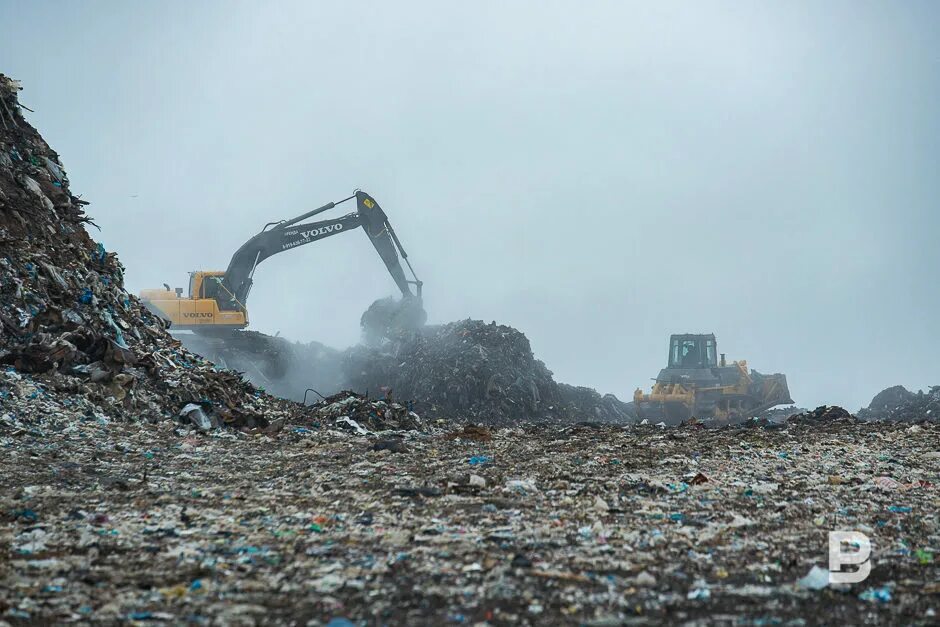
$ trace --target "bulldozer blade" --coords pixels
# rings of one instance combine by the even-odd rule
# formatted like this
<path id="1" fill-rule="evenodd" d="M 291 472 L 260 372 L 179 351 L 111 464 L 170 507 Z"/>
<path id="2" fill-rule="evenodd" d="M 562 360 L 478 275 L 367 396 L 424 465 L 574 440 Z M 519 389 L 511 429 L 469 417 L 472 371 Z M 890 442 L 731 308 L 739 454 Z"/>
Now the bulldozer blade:
<path id="1" fill-rule="evenodd" d="M 758 413 L 775 406 L 793 404 L 785 375 L 780 373 L 769 375 L 764 375 L 752 370 L 751 375 L 752 380 L 751 393 L 758 403 Z"/>
<path id="2" fill-rule="evenodd" d="M 637 415 L 641 420 L 645 419 L 654 424 L 664 422 L 669 426 L 677 425 L 688 419 L 692 416 L 691 408 L 684 403 L 673 401 L 665 402 L 642 402 L 637 407 Z"/>

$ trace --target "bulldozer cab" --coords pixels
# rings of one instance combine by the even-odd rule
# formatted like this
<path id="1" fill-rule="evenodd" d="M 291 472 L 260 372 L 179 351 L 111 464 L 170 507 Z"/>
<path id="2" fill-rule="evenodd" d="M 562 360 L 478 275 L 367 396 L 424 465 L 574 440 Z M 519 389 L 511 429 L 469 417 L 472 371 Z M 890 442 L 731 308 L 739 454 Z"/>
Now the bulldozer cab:
<path id="1" fill-rule="evenodd" d="M 717 367 L 717 348 L 714 334 L 682 334 L 671 336 L 668 364 L 668 369 L 701 369 Z"/>

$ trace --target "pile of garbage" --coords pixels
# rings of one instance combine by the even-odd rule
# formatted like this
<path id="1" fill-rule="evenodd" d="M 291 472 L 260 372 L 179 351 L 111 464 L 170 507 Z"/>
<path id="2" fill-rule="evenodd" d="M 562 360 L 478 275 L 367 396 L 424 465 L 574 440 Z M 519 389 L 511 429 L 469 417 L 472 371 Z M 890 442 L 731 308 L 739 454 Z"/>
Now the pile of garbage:
<path id="1" fill-rule="evenodd" d="M 408 337 L 378 348 L 363 346 L 353 347 L 345 354 L 344 371 L 351 388 L 359 390 L 381 390 L 400 398 L 408 398 L 427 405 L 433 414 L 456 418 L 491 422 L 528 420 L 542 416 L 559 402 L 558 390 L 551 373 L 542 362 L 535 359 L 528 340 L 522 333 L 508 326 L 469 320 L 425 327 Z"/>
<path id="2" fill-rule="evenodd" d="M 595 389 L 582 386 L 575 386 L 563 383 L 557 383 L 561 400 L 562 414 L 571 418 L 583 421 L 592 421 L 618 424 L 633 422 L 637 419 L 634 403 L 621 401 L 613 394 L 600 394 Z"/>
<path id="3" fill-rule="evenodd" d="M 364 435 L 370 432 L 410 430 L 424 430 L 426 426 L 418 415 L 412 410 L 410 405 L 405 405 L 389 400 L 373 400 L 363 395 L 350 391 L 344 391 L 325 398 L 312 406 L 312 415 L 323 423 Z"/>
<path id="4" fill-rule="evenodd" d="M 922 390 L 914 393 L 899 384 L 885 389 L 876 395 L 867 408 L 861 409 L 858 413 L 859 418 L 866 420 L 878 420 L 912 422 L 929 420 L 934 421 L 940 420 L 940 386 L 931 386 L 927 392 Z"/>
<path id="5" fill-rule="evenodd" d="M 397 399 L 415 399 L 430 416 L 505 424 L 521 420 L 626 422 L 633 417 L 631 405 L 586 388 L 557 384 L 544 364 L 534 357 L 527 337 L 512 327 L 469 320 L 422 328 L 425 316 L 418 301 L 379 300 L 363 316 L 363 327 L 370 344 L 340 352 L 317 343 L 300 345 L 250 332 L 237 335 L 238 344 L 191 336 L 185 341 L 204 358 L 186 349 L 168 333 L 163 322 L 123 288 L 123 269 L 114 253 L 92 240 L 85 228 L 90 221 L 83 209 L 87 202 L 73 195 L 59 157 L 23 117 L 18 100 L 19 83 L 0 74 L 0 243 L 6 253 L 0 258 L 0 364 L 28 377 L 44 391 L 81 395 L 98 414 L 113 417 L 132 416 L 153 421 L 174 416 L 202 427 L 224 424 L 242 428 L 267 428 L 272 420 L 299 409 L 268 396 L 225 369 L 231 367 L 245 373 L 254 384 L 283 397 L 301 402 L 310 387 L 328 394 L 347 388 Z"/>
<path id="6" fill-rule="evenodd" d="M 612 394 L 602 395 L 590 388 L 557 383 L 542 361 L 535 359 L 527 336 L 512 327 L 470 319 L 447 324 L 417 327 L 414 301 L 378 300 L 363 315 L 363 344 L 342 351 L 317 342 L 299 343 L 254 332 L 240 332 L 229 338 L 207 338 L 196 335 L 180 335 L 184 345 L 222 367 L 233 368 L 267 392 L 302 403 L 314 393 L 328 395 L 344 390 L 353 390 L 376 397 L 414 400 L 424 416 L 462 422 L 482 421 L 491 424 L 511 424 L 521 421 L 554 422 L 590 421 L 620 424 L 636 420 L 633 404 L 622 402 Z M 400 312 L 410 322 L 386 324 L 389 312 Z"/>
<path id="7" fill-rule="evenodd" d="M 288 403 L 262 395 L 234 373 L 221 371 L 204 359 L 185 350 L 167 332 L 162 322 L 123 288 L 123 269 L 115 254 L 92 240 L 85 227 L 91 221 L 84 211 L 87 202 L 70 193 L 68 176 L 58 156 L 23 117 L 18 99 L 20 83 L 0 74 L 0 250 L 0 365 L 19 376 L 5 379 L 0 390 L 3 411 L 27 411 L 18 395 L 26 377 L 39 396 L 55 395 L 76 396 L 84 411 L 114 418 L 127 416 L 153 420 L 177 416 L 191 402 L 207 408 L 221 422 L 243 428 L 266 428 L 272 418 L 294 411 Z"/>
<path id="8" fill-rule="evenodd" d="M 795 423 L 812 423 L 835 422 L 856 422 L 858 419 L 842 407 L 824 405 L 813 410 L 790 416 L 788 420 Z"/>
<path id="9" fill-rule="evenodd" d="M 584 420 L 607 422 L 625 422 L 633 419 L 632 407 L 610 395 L 602 396 L 592 389 L 556 383 L 550 370 L 534 356 L 528 338 L 518 330 L 508 326 L 469 319 L 446 324 L 428 326 L 377 347 L 364 345 L 351 348 L 344 355 L 343 368 L 346 385 L 353 389 L 386 394 L 414 400 L 426 414 L 441 419 L 507 425 L 522 421 L 557 422 Z"/>

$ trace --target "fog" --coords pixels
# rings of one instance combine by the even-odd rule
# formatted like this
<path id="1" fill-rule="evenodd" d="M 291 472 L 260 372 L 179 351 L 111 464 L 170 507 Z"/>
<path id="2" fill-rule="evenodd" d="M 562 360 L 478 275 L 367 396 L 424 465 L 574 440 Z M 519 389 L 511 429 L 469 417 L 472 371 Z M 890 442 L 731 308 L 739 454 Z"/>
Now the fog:
<path id="1" fill-rule="evenodd" d="M 189 270 L 225 268 L 232 253 L 267 222 L 291 217 L 362 188 L 381 202 L 422 279 L 431 323 L 474 317 L 522 329 L 557 379 L 628 397 L 664 367 L 669 333 L 715 332 L 721 351 L 763 372 L 785 372 L 798 405 L 839 404 L 855 410 L 885 386 L 940 384 L 935 332 L 940 305 L 938 236 L 940 129 L 940 5 L 932 2 L 629 2 L 333 3 L 291 2 L 0 2 L 0 71 L 23 81 L 29 118 L 60 156 L 100 231 L 91 234 L 120 255 L 130 291 L 168 284 L 185 288 Z M 343 347 L 359 340 L 359 316 L 374 299 L 396 292 L 394 284 L 362 233 L 338 236 L 277 255 L 259 267 L 248 305 L 253 329 Z"/>

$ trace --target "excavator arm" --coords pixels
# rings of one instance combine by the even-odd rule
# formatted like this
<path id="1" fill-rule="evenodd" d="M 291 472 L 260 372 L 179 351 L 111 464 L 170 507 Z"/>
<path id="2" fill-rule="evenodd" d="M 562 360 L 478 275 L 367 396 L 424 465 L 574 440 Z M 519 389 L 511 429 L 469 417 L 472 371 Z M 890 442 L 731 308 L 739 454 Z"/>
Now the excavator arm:
<path id="1" fill-rule="evenodd" d="M 422 283 L 415 275 L 406 253 L 379 204 L 368 194 L 357 190 L 354 195 L 337 202 L 333 202 L 286 221 L 270 224 L 240 247 L 233 256 L 223 277 L 221 289 L 216 297 L 220 310 L 246 310 L 246 303 L 252 284 L 254 271 L 260 263 L 269 257 L 335 235 L 362 227 L 372 243 L 405 298 L 417 297 L 420 303 Z M 358 211 L 338 218 L 308 223 L 303 221 L 355 198 Z M 408 279 L 398 256 L 405 260 L 412 277 Z M 412 292 L 411 285 L 416 287 L 417 294 Z"/>

